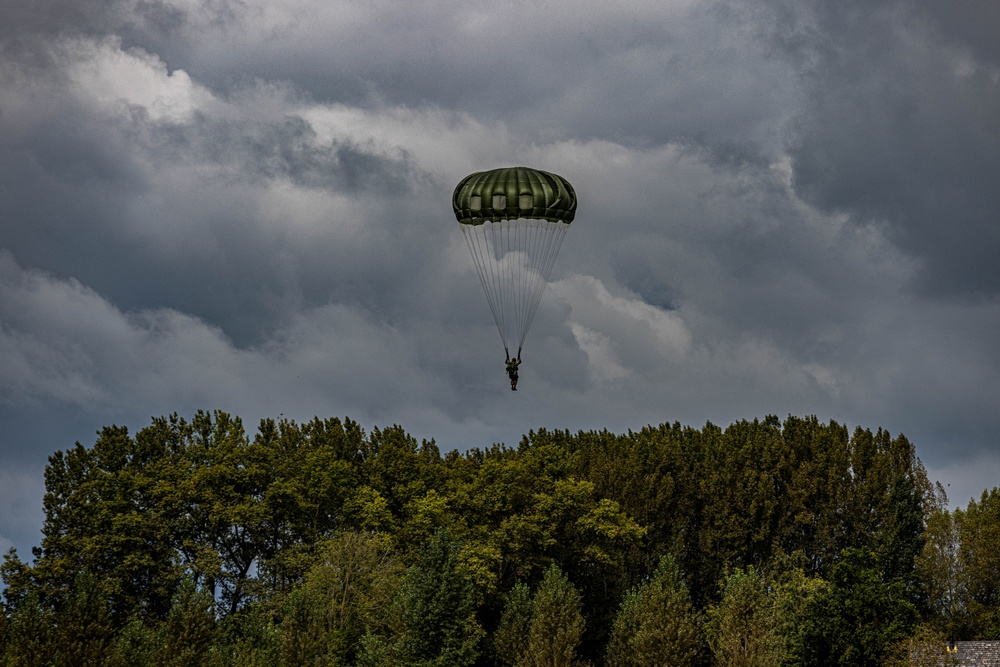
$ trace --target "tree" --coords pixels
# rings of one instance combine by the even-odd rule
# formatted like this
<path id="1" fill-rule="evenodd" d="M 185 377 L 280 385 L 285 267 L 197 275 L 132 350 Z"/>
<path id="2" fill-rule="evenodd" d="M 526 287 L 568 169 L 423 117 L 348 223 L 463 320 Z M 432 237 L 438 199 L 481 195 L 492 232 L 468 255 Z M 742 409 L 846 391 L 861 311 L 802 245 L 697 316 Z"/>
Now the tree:
<path id="1" fill-rule="evenodd" d="M 193 573 L 196 584 L 202 585 L 210 596 L 219 599 L 221 613 L 234 613 L 249 598 L 251 570 L 265 552 L 268 506 L 262 502 L 266 492 L 266 473 L 255 459 L 255 452 L 245 433 L 241 420 L 218 410 L 211 415 L 200 410 L 191 422 L 181 455 L 169 472 L 175 476 L 173 484 L 158 486 L 160 505 L 172 522 L 172 537 L 187 569 Z"/>
<path id="2" fill-rule="evenodd" d="M 498 662 L 504 667 L 519 667 L 525 663 L 524 656 L 532 620 L 532 599 L 530 588 L 522 582 L 518 582 L 512 590 L 507 594 L 503 611 L 496 631 L 493 638 L 494 649 Z"/>
<path id="3" fill-rule="evenodd" d="M 819 577 L 811 576 L 808 571 L 808 558 L 803 552 L 796 552 L 791 555 L 779 553 L 768 563 L 768 577 L 770 589 L 773 589 L 774 600 L 780 623 L 780 633 L 787 639 L 788 655 L 784 663 L 785 667 L 801 667 L 806 664 L 807 640 L 805 630 L 809 624 L 808 613 L 817 598 L 826 594 L 829 589 L 829 582 Z"/>
<path id="4" fill-rule="evenodd" d="M 160 659 L 164 652 L 163 647 L 163 634 L 155 627 L 138 615 L 134 615 L 121 629 L 116 638 L 116 651 L 121 659 L 121 665 L 129 667 L 159 667 Z M 157 626 L 160 622 L 154 621 Z"/>
<path id="5" fill-rule="evenodd" d="M 868 548 L 874 551 L 886 580 L 897 579 L 905 583 L 913 596 L 913 560 L 922 551 L 924 514 L 935 504 L 933 489 L 911 443 L 902 434 L 894 438 L 886 431 L 879 429 L 874 434 L 869 430 L 858 427 L 851 438 L 850 447 L 851 478 L 843 502 L 845 528 L 850 539 L 843 547 Z"/>
<path id="6" fill-rule="evenodd" d="M 961 542 L 959 551 L 960 565 L 964 581 L 965 605 L 968 621 L 966 632 L 970 639 L 994 639 L 1000 637 L 1000 547 L 1000 486 L 984 492 L 979 501 L 971 500 L 966 509 L 954 511 Z"/>
<path id="7" fill-rule="evenodd" d="M 359 487 L 363 431 L 354 421 L 333 418 L 324 420 L 316 419 L 301 425 L 289 420 L 263 420 L 246 456 L 260 481 L 256 485 L 263 497 L 252 499 L 261 507 L 259 516 L 249 515 L 260 520 L 262 584 L 283 591 L 298 582 L 315 560 L 314 548 L 322 541 L 351 528 L 382 528 L 365 525 L 351 516 L 351 495 L 366 487 Z"/>
<path id="8" fill-rule="evenodd" d="M 2 660 L 5 653 L 5 648 L 8 634 L 9 622 L 7 607 L 5 603 L 0 599 L 0 660 Z"/>
<path id="9" fill-rule="evenodd" d="M 570 667 L 576 664 L 576 653 L 585 625 L 582 613 L 581 595 L 561 570 L 554 563 L 546 571 L 532 602 L 531 623 L 528 631 L 527 642 L 520 664 L 524 667 Z"/>
<path id="10" fill-rule="evenodd" d="M 915 569 L 916 560 L 923 550 L 925 543 L 924 527 L 925 521 L 922 498 L 913 480 L 906 475 L 898 475 L 893 479 L 887 500 L 887 515 L 884 524 L 879 532 L 875 547 L 885 580 L 900 580 L 906 587 L 911 598 L 915 603 L 919 600 L 920 592 Z"/>
<path id="11" fill-rule="evenodd" d="M 906 438 L 804 418 L 745 420 L 723 429 L 709 423 L 698 429 L 670 423 L 624 434 L 540 430 L 527 435 L 516 448 L 502 445 L 441 455 L 433 441 L 419 442 L 397 426 L 366 433 L 352 420 L 263 420 L 251 440 L 236 417 L 200 411 L 191 419 L 160 417 L 134 435 L 120 425 L 103 428 L 91 448 L 79 444 L 53 455 L 46 470 L 44 539 L 30 566 L 11 552 L 0 567 L 8 615 L 6 650 L 36 646 L 41 635 L 51 648 L 65 640 L 100 646 L 105 634 L 101 606 L 74 583 L 81 572 L 91 572 L 103 596 L 116 651 L 130 664 L 156 664 L 192 649 L 191 659 L 240 664 L 321 661 L 397 667 L 498 662 L 517 667 L 583 662 L 648 663 L 655 652 L 680 665 L 686 659 L 694 610 L 714 606 L 714 644 L 722 661 L 740 641 L 738 612 L 758 626 L 744 653 L 766 663 L 783 636 L 788 653 L 785 667 L 819 664 L 851 654 L 861 665 L 909 634 L 922 590 L 939 628 L 948 613 L 962 638 L 987 637 L 1000 629 L 1000 490 L 948 515 L 928 501 L 926 475 Z M 483 627 L 496 628 L 489 655 L 479 656 Z M 676 565 L 654 565 L 667 552 Z"/>
<path id="12" fill-rule="evenodd" d="M 94 575 L 88 572 L 82 572 L 76 578 L 71 596 L 64 608 L 57 614 L 55 626 L 55 663 L 60 666 L 71 667 L 82 665 L 93 667 L 112 666 L 118 662 L 114 649 L 114 633 L 106 597 Z"/>
<path id="13" fill-rule="evenodd" d="M 158 664 L 173 667 L 197 667 L 211 664 L 212 657 L 211 650 L 218 633 L 217 623 L 214 612 L 215 602 L 207 589 L 199 588 L 192 578 L 184 578 L 179 587 L 169 614 L 160 629 L 163 636 L 162 650 L 158 658 Z"/>
<path id="14" fill-rule="evenodd" d="M 362 637 L 368 633 L 384 631 L 383 623 L 402 577 L 402 566 L 397 559 L 387 536 L 348 532 L 326 542 L 318 548 L 320 559 L 307 573 L 304 582 L 292 590 L 284 606 L 284 618 L 280 629 L 283 660 L 288 664 L 349 664 L 354 661 Z"/>
<path id="15" fill-rule="evenodd" d="M 11 546 L 3 556 L 3 562 L 0 566 L 0 579 L 4 584 L 3 597 L 6 601 L 8 610 L 15 608 L 25 598 L 29 592 L 35 591 L 37 595 L 36 584 L 33 580 L 31 568 L 20 559 L 15 548 Z"/>
<path id="16" fill-rule="evenodd" d="M 125 427 L 112 426 L 103 428 L 92 448 L 85 448 L 79 443 L 64 452 L 57 452 L 50 457 L 45 473 L 46 492 L 43 499 L 45 518 L 41 547 L 35 550 L 35 563 L 30 576 L 44 600 L 57 606 L 68 600 L 77 573 L 87 570 L 100 579 L 113 617 L 122 622 L 139 607 L 154 615 L 166 614 L 179 574 L 170 535 L 170 522 L 159 512 L 155 498 L 155 486 L 164 458 L 168 454 L 166 438 L 133 440 Z M 151 427 L 162 435 L 171 434 L 183 429 L 182 420 L 163 421 Z"/>
<path id="17" fill-rule="evenodd" d="M 42 542 L 30 575 L 45 600 L 58 606 L 68 598 L 76 574 L 86 569 L 99 578 L 116 625 L 120 626 L 137 610 L 152 618 L 164 618 L 183 571 L 187 571 L 214 596 L 218 591 L 228 613 L 236 610 L 247 596 L 247 581 L 254 563 L 260 558 L 263 541 L 260 468 L 247 459 L 251 451 L 240 421 L 218 410 L 211 415 L 199 411 L 191 423 L 177 417 L 160 418 L 131 438 L 126 428 L 114 426 L 104 428 L 91 449 L 79 445 L 51 456 L 46 470 L 45 517 Z"/>
<path id="18" fill-rule="evenodd" d="M 897 579 L 886 582 L 879 567 L 877 555 L 870 549 L 845 549 L 839 563 L 834 566 L 829 589 L 822 595 L 816 596 L 808 607 L 804 633 L 805 664 L 818 666 L 875 667 L 882 665 L 892 649 L 912 634 L 918 619 L 917 611 L 903 582 Z"/>
<path id="19" fill-rule="evenodd" d="M 676 563 L 670 557 L 663 557 L 652 577 L 627 593 L 615 619 L 607 652 L 606 667 L 681 667 L 699 664 L 703 651 L 700 616 L 694 608 Z"/>
<path id="20" fill-rule="evenodd" d="M 37 592 L 31 590 L 17 604 L 10 616 L 4 650 L 2 664 L 6 667 L 35 667 L 39 665 L 47 665 L 54 656 L 55 648 L 52 641 L 53 627 L 51 611 L 41 604 Z"/>
<path id="21" fill-rule="evenodd" d="M 960 535 L 955 515 L 944 508 L 931 514 L 928 518 L 925 531 L 926 540 L 922 552 L 915 560 L 915 569 L 926 596 L 926 604 L 930 614 L 930 624 L 945 635 L 946 639 L 964 639 L 966 634 L 963 630 L 966 618 L 964 611 L 965 585 L 960 558 Z"/>
<path id="22" fill-rule="evenodd" d="M 762 576 L 752 566 L 744 570 L 738 570 L 728 577 L 723 584 L 723 595 L 719 604 L 709 609 L 709 640 L 717 664 L 721 667 L 778 667 L 784 662 L 788 654 L 787 638 L 782 634 L 782 618 L 773 593 Z"/>
<path id="23" fill-rule="evenodd" d="M 484 632 L 475 617 L 475 590 L 459 559 L 461 543 L 442 529 L 438 529 L 432 540 L 420 551 L 418 563 L 409 569 L 398 598 L 402 621 L 402 634 L 397 638 L 396 651 L 402 665 L 417 667 L 462 667 L 473 664 L 479 655 L 479 644 Z"/>

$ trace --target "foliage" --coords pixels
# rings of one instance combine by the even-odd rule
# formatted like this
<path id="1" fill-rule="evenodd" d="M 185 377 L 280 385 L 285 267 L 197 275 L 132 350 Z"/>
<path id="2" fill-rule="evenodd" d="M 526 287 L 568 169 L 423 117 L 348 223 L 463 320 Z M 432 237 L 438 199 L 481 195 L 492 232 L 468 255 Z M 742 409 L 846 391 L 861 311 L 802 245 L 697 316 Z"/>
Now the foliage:
<path id="1" fill-rule="evenodd" d="M 582 614 L 581 595 L 558 566 L 553 564 L 546 571 L 531 603 L 531 620 L 528 629 L 526 646 L 517 665 L 525 667 L 570 667 L 579 663 L 576 659 L 577 648 L 583 633 L 585 623 Z"/>
<path id="2" fill-rule="evenodd" d="M 55 632 L 52 612 L 41 604 L 37 592 L 33 591 L 25 594 L 10 614 L 6 634 L 2 664 L 8 667 L 31 667 L 48 664 L 55 654 L 55 648 L 52 638 Z"/>
<path id="3" fill-rule="evenodd" d="M 774 602 L 780 625 L 779 632 L 785 639 L 788 653 L 784 662 L 785 667 L 801 667 L 808 664 L 806 657 L 811 651 L 808 633 L 811 628 L 811 619 L 809 613 L 829 591 L 829 582 L 824 579 L 808 574 L 806 564 L 807 558 L 801 551 L 790 555 L 779 553 L 770 562 L 768 570 L 768 584 L 773 591 Z"/>
<path id="4" fill-rule="evenodd" d="M 459 559 L 460 542 L 440 528 L 421 552 L 419 562 L 409 569 L 400 591 L 398 603 L 401 610 L 402 632 L 395 639 L 400 664 L 409 667 L 461 667 L 473 664 L 479 654 L 479 645 L 483 632 L 475 617 L 475 590 Z"/>
<path id="5" fill-rule="evenodd" d="M 530 588 L 520 581 L 507 595 L 500 621 L 493 638 L 495 655 L 499 664 L 503 667 L 518 667 L 525 663 L 524 655 L 532 622 L 532 599 Z"/>
<path id="6" fill-rule="evenodd" d="M 970 501 L 966 510 L 955 510 L 955 520 L 958 527 L 960 546 L 958 550 L 963 593 L 962 597 L 966 623 L 962 638 L 973 639 L 990 639 L 1000 637 L 1000 547 L 1000 487 L 984 492 L 979 501 Z"/>
<path id="7" fill-rule="evenodd" d="M 932 488 L 912 444 L 903 436 L 800 417 L 742 420 L 725 427 L 664 424 L 626 433 L 532 430 L 514 447 L 499 445 L 442 455 L 433 441 L 417 441 L 397 425 L 365 431 L 351 419 L 262 420 L 251 435 L 237 417 L 218 411 L 157 418 L 136 433 L 116 424 L 102 429 L 91 446 L 78 444 L 53 454 L 46 469 L 43 537 L 29 564 L 11 550 L 0 567 L 5 599 L 0 628 L 0 664 L 153 664 L 522 665 L 593 663 L 598 665 L 703 664 L 708 658 L 702 620 L 709 609 L 712 644 L 718 664 L 883 664 L 920 621 L 957 639 L 1000 638 L 1000 489 L 950 513 Z"/>
<path id="8" fill-rule="evenodd" d="M 955 514 L 941 508 L 928 517 L 925 532 L 925 543 L 921 553 L 915 560 L 916 575 L 921 582 L 926 595 L 926 605 L 931 624 L 948 638 L 954 639 L 963 638 L 969 633 L 962 631 L 967 624 L 967 617 L 963 604 L 965 597 L 965 579 L 959 552 L 960 536 Z"/>
<path id="9" fill-rule="evenodd" d="M 877 555 L 868 548 L 845 549 L 841 561 L 834 568 L 829 588 L 823 595 L 814 597 L 806 612 L 808 623 L 805 632 L 806 664 L 874 667 L 882 664 L 895 646 L 912 634 L 918 619 L 917 610 L 910 600 L 904 582 L 897 579 L 885 580 L 884 573 L 879 567 Z"/>
<path id="10" fill-rule="evenodd" d="M 173 604 L 161 629 L 164 638 L 161 652 L 158 658 L 159 664 L 179 667 L 209 665 L 213 662 L 213 644 L 218 631 L 214 610 L 215 601 L 208 590 L 200 587 L 191 578 L 185 578 L 181 583 L 175 596 Z"/>
<path id="11" fill-rule="evenodd" d="M 350 664 L 356 657 L 362 637 L 369 633 L 384 630 L 384 621 L 402 575 L 402 565 L 394 554 L 390 540 L 386 535 L 348 532 L 326 541 L 318 549 L 319 559 L 306 574 L 303 583 L 292 590 L 285 601 L 280 629 L 281 653 L 283 661 L 288 664 Z"/>
<path id="12" fill-rule="evenodd" d="M 114 666 L 117 662 L 117 655 L 113 649 L 114 643 L 113 628 L 104 592 L 95 576 L 85 571 L 77 576 L 68 602 L 60 614 L 54 633 L 55 661 L 57 665 L 86 665 L 94 667 Z"/>
<path id="13" fill-rule="evenodd" d="M 722 667 L 778 667 L 784 663 L 788 655 L 788 642 L 782 631 L 782 619 L 774 592 L 765 579 L 752 566 L 744 570 L 737 570 L 725 580 L 721 602 L 709 609 L 709 640 L 716 664 Z"/>
<path id="14" fill-rule="evenodd" d="M 663 557 L 650 579 L 641 583 L 626 594 L 613 625 L 605 664 L 609 667 L 659 667 L 665 665 L 680 667 L 699 664 L 703 657 L 703 640 L 700 616 L 694 608 L 678 567 L 671 557 Z"/>

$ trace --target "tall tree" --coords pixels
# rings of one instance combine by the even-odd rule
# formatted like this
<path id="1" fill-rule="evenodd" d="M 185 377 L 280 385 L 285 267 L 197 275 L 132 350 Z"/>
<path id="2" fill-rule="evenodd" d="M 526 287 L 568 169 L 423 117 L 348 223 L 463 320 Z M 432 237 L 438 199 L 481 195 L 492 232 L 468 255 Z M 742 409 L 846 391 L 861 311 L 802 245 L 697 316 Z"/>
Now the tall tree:
<path id="1" fill-rule="evenodd" d="M 504 667 L 520 667 L 526 663 L 524 656 L 527 646 L 532 620 L 532 598 L 530 588 L 520 581 L 506 596 L 503 611 L 497 628 L 493 636 L 494 652 L 498 663 Z"/>
<path id="2" fill-rule="evenodd" d="M 782 631 L 782 618 L 773 592 L 759 572 L 753 566 L 743 570 L 737 570 L 724 581 L 722 598 L 718 605 L 709 609 L 709 638 L 716 665 L 720 667 L 780 667 L 788 656 L 788 642 Z"/>
<path id="3" fill-rule="evenodd" d="M 401 664 L 410 667 L 461 667 L 473 664 L 479 655 L 479 645 L 484 632 L 475 617 L 475 592 L 470 578 L 459 558 L 460 542 L 440 528 L 432 540 L 420 551 L 418 563 L 408 570 L 399 598 L 403 629 L 398 639 L 397 651 Z"/>
<path id="4" fill-rule="evenodd" d="M 822 578 L 811 575 L 811 564 L 807 556 L 801 551 L 790 555 L 778 552 L 768 565 L 767 573 L 769 591 L 773 591 L 774 602 L 780 623 L 780 634 L 784 636 L 787 642 L 788 654 L 783 667 L 802 667 L 807 664 L 806 655 L 809 651 L 806 643 L 810 640 L 806 635 L 807 628 L 811 627 L 808 615 L 815 600 L 827 594 L 829 587 L 829 582 Z"/>
<path id="5" fill-rule="evenodd" d="M 969 633 L 965 631 L 967 625 L 964 605 L 965 597 L 965 584 L 959 552 L 960 544 L 959 528 L 954 514 L 945 509 L 941 509 L 928 516 L 925 533 L 926 540 L 922 552 L 915 560 L 915 570 L 926 596 L 926 605 L 930 615 L 929 622 L 936 629 L 950 639 L 966 639 Z"/>
<path id="6" fill-rule="evenodd" d="M 56 616 L 54 643 L 55 647 L 55 665 L 71 667 L 82 665 L 93 667 L 115 666 L 118 660 L 114 642 L 114 632 L 105 594 L 95 576 L 86 571 L 77 575 L 69 600 Z"/>
<path id="7" fill-rule="evenodd" d="M 840 563 L 834 566 L 829 589 L 822 595 L 815 597 L 807 610 L 807 619 L 804 634 L 805 661 L 806 665 L 853 667 L 877 667 L 883 664 L 892 649 L 911 635 L 917 623 L 918 614 L 904 583 L 898 579 L 886 581 L 875 553 L 866 548 L 844 550 Z"/>
<path id="8" fill-rule="evenodd" d="M 606 667 L 685 667 L 702 663 L 704 643 L 700 616 L 694 608 L 676 563 L 670 557 L 663 557 L 651 578 L 627 593 L 615 619 L 607 652 Z"/>
<path id="9" fill-rule="evenodd" d="M 54 633 L 52 612 L 40 602 L 38 594 L 34 591 L 30 591 L 17 603 L 10 616 L 2 654 L 0 656 L 5 667 L 35 667 L 49 664 L 55 653 L 55 646 L 52 638 Z"/>
<path id="10" fill-rule="evenodd" d="M 316 419 L 301 425 L 289 420 L 262 420 L 246 457 L 263 494 L 262 498 L 252 498 L 259 512 L 261 547 L 261 565 L 267 585 L 284 590 L 300 580 L 313 561 L 315 545 L 339 531 L 349 530 L 353 525 L 346 506 L 359 488 L 363 430 L 350 419 L 333 418 L 324 420 Z"/>
<path id="11" fill-rule="evenodd" d="M 403 574 L 402 567 L 395 555 L 388 536 L 349 532 L 325 542 L 319 549 L 320 559 L 307 573 L 304 582 L 292 591 L 285 603 L 281 632 L 283 660 L 288 664 L 351 664 L 355 659 L 362 638 L 366 633 L 385 631 L 383 624 Z"/>
<path id="12" fill-rule="evenodd" d="M 961 543 L 959 554 L 965 589 L 965 606 L 968 617 L 968 627 L 966 631 L 971 639 L 992 639 L 1000 637 L 1000 486 L 984 492 L 979 501 L 971 500 L 966 509 L 955 511 Z"/>
<path id="13" fill-rule="evenodd" d="M 210 665 L 213 659 L 212 648 L 218 634 L 218 627 L 214 611 L 215 602 L 207 588 L 200 587 L 190 578 L 184 578 L 179 587 L 170 610 L 160 629 L 163 637 L 160 653 L 157 658 L 157 663 L 166 667 L 198 667 Z"/>
<path id="14" fill-rule="evenodd" d="M 155 615 L 165 614 L 179 573 L 170 533 L 171 523 L 160 513 L 156 498 L 156 480 L 162 471 L 164 458 L 170 455 L 165 443 L 132 440 L 124 427 L 113 426 L 102 429 L 93 447 L 87 449 L 78 443 L 71 449 L 51 455 L 45 473 L 46 492 L 43 499 L 45 518 L 41 547 L 35 549 L 36 564 L 30 575 L 45 599 L 59 605 L 68 598 L 77 572 L 89 571 L 101 580 L 113 615 L 121 621 L 140 607 Z M 167 432 L 175 432 L 184 428 L 183 420 L 156 422 L 153 428 Z"/>
<path id="15" fill-rule="evenodd" d="M 585 626 L 582 610 L 582 600 L 581 595 L 561 570 L 554 563 L 546 571 L 532 602 L 532 613 L 527 644 L 520 663 L 525 667 L 570 667 L 576 664 L 577 649 Z"/>

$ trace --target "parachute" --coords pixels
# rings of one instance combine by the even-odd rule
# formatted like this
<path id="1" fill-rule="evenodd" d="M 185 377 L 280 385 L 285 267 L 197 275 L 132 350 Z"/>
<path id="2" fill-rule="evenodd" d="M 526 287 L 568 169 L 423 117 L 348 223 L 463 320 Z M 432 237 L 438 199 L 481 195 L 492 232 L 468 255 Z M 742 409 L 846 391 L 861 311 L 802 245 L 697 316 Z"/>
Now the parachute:
<path id="1" fill-rule="evenodd" d="M 508 359 L 519 358 L 525 339 L 564 237 L 575 216 L 577 204 L 576 194 L 570 183 L 558 175 L 526 167 L 512 167 L 474 173 L 462 179 L 453 193 L 453 209 L 475 264 Z"/>

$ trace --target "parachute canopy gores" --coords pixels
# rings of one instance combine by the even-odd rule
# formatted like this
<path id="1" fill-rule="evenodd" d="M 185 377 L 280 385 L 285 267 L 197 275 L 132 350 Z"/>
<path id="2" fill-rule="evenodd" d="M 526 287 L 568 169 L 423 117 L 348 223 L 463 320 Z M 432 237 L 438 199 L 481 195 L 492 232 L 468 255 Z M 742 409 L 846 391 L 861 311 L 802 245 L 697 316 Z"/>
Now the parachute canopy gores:
<path id="1" fill-rule="evenodd" d="M 453 209 L 459 224 L 480 225 L 485 223 L 522 218 L 543 220 L 553 222 L 571 223 L 574 219 L 577 205 L 576 193 L 570 183 L 558 175 L 526 167 L 512 167 L 474 173 L 464 178 L 455 189 L 453 196 Z"/>
<path id="2" fill-rule="evenodd" d="M 565 233 L 575 216 L 577 205 L 576 193 L 568 181 L 558 175 L 526 167 L 511 167 L 470 174 L 459 183 L 453 194 L 453 209 L 470 249 L 508 358 L 514 348 L 519 359 L 526 334 L 534 316 Z"/>

